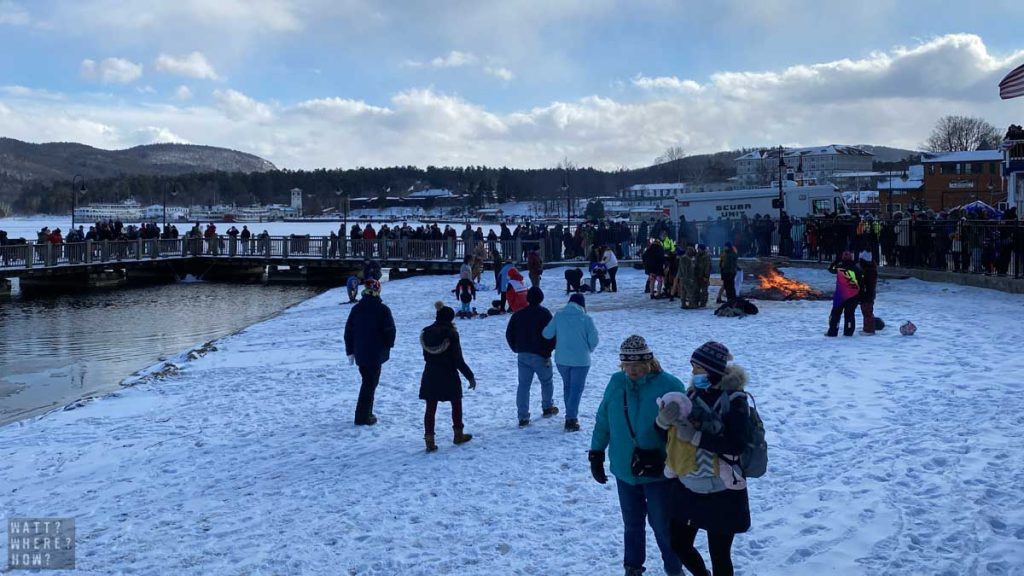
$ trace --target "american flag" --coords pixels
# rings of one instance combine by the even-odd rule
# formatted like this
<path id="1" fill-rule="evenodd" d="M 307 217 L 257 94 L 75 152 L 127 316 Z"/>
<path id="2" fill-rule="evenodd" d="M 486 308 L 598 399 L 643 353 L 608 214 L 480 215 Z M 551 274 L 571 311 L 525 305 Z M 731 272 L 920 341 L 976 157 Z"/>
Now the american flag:
<path id="1" fill-rule="evenodd" d="M 999 84 L 1000 94 L 1001 99 L 1009 99 L 1021 96 L 1024 96 L 1024 64 L 1011 71 Z"/>

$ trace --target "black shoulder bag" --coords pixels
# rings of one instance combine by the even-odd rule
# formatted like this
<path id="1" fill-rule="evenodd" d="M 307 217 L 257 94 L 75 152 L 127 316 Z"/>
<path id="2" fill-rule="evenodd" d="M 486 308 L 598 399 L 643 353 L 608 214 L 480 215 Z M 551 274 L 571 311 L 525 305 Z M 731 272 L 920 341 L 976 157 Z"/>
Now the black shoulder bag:
<path id="1" fill-rule="evenodd" d="M 627 426 L 634 444 L 634 449 L 631 460 L 631 471 L 634 476 L 645 478 L 664 478 L 663 472 L 665 461 L 663 453 L 659 448 L 654 450 L 641 448 L 638 445 L 635 433 L 630 421 L 628 410 L 628 404 L 626 390 L 623 390 L 624 405 L 624 409 Z"/>

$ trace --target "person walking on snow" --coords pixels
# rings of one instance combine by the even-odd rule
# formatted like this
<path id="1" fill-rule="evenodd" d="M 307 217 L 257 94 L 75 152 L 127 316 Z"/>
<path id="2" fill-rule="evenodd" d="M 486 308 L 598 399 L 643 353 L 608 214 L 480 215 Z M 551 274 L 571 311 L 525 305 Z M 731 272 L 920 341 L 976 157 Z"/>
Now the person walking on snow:
<path id="1" fill-rule="evenodd" d="M 566 410 L 565 431 L 571 432 L 579 431 L 578 410 L 591 362 L 590 356 L 599 342 L 598 333 L 592 318 L 586 313 L 584 294 L 577 293 L 570 296 L 569 301 L 563 309 L 557 312 L 541 333 L 545 338 L 555 340 L 554 358 L 556 366 L 563 382 L 563 397 Z"/>
<path id="2" fill-rule="evenodd" d="M 527 264 L 528 274 L 531 285 L 539 288 L 541 284 L 541 279 L 543 272 L 543 262 L 539 253 L 535 248 L 529 252 L 527 259 Z"/>
<path id="3" fill-rule="evenodd" d="M 377 279 L 366 280 L 363 296 L 353 307 L 346 322 L 344 333 L 345 350 L 350 364 L 357 365 L 362 379 L 354 419 L 356 425 L 375 425 L 378 420 L 373 411 L 375 392 L 378 385 L 383 364 L 389 360 L 391 347 L 395 344 L 396 329 L 391 311 L 380 299 L 381 285 Z"/>
<path id="4" fill-rule="evenodd" d="M 464 360 L 459 335 L 453 323 L 455 316 L 454 310 L 440 302 L 435 302 L 436 313 L 435 322 L 422 330 L 420 337 L 420 342 L 425 363 L 419 394 L 419 398 L 426 401 L 426 409 L 424 417 L 424 437 L 426 452 L 433 452 L 438 449 L 435 440 L 435 421 L 438 402 L 450 402 L 454 435 L 453 443 L 457 445 L 469 442 L 473 436 L 464 432 L 462 405 L 462 389 L 459 372 L 468 380 L 470 391 L 476 388 L 475 376 Z"/>
<path id="5" fill-rule="evenodd" d="M 698 292 L 697 303 L 697 308 L 703 308 L 707 306 L 711 272 L 711 258 L 706 245 L 698 243 L 694 266 Z"/>
<path id="6" fill-rule="evenodd" d="M 833 297 L 833 306 L 829 318 L 828 330 L 825 335 L 829 337 L 838 337 L 838 325 L 840 316 L 843 316 L 844 323 L 843 336 L 853 336 L 855 329 L 855 311 L 859 302 L 859 297 L 862 281 L 862 273 L 853 260 L 852 252 L 845 251 L 841 253 L 840 259 L 834 262 L 829 266 L 828 271 L 836 274 L 836 287 Z"/>
<path id="7" fill-rule="evenodd" d="M 638 335 L 632 335 L 621 344 L 619 355 L 621 370 L 612 375 L 598 409 L 588 457 L 593 478 L 604 485 L 608 480 L 604 467 L 606 449 L 610 462 L 610 469 L 616 480 L 618 497 L 623 523 L 623 563 L 626 576 L 640 576 L 645 572 L 646 550 L 646 522 L 650 524 L 661 554 L 664 571 L 668 576 L 682 576 L 682 563 L 672 548 L 670 526 L 670 492 L 673 482 L 659 473 L 656 477 L 634 475 L 632 463 L 635 452 L 655 453 L 664 464 L 665 440 L 657 431 L 655 421 L 658 415 L 657 399 L 671 392 L 683 393 L 683 384 L 677 378 L 664 371 L 644 339 Z"/>
<path id="8" fill-rule="evenodd" d="M 518 373 L 517 406 L 519 427 L 526 427 L 530 421 L 530 389 L 535 374 L 540 381 L 542 401 L 542 413 L 545 418 L 556 415 L 559 411 L 553 402 L 553 378 L 551 354 L 556 345 L 554 341 L 544 338 L 543 329 L 551 322 L 552 316 L 549 310 L 541 305 L 545 296 L 539 287 L 530 288 L 527 294 L 528 306 L 514 313 L 510 319 L 506 331 L 506 340 L 511 350 L 517 354 Z"/>
<path id="9" fill-rule="evenodd" d="M 692 408 L 688 417 L 682 417 L 680 404 L 662 401 L 656 420 L 657 427 L 667 440 L 666 475 L 672 477 L 670 525 L 672 547 L 686 568 L 695 576 L 710 576 L 700 552 L 693 546 L 698 530 L 706 530 L 712 569 L 715 576 L 733 576 L 731 549 L 735 534 L 746 532 L 750 526 L 749 498 L 742 470 L 736 463 L 750 436 L 747 398 L 743 391 L 747 382 L 746 372 L 740 367 L 726 364 L 733 357 L 723 344 L 711 341 L 700 346 L 691 356 L 692 378 L 685 396 Z"/>

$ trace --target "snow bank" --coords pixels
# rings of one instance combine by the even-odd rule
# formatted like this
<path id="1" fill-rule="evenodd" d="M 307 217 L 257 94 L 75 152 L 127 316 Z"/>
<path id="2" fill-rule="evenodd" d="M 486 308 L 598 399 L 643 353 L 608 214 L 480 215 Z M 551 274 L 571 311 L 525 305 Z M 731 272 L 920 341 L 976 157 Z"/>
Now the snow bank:
<path id="1" fill-rule="evenodd" d="M 457 448 L 450 444 L 447 407 L 438 413 L 439 453 L 423 454 L 418 330 L 433 320 L 433 299 L 451 302 L 455 277 L 423 277 L 385 283 L 384 292 L 400 330 L 392 361 L 385 365 L 375 411 L 382 422 L 371 429 L 351 425 L 359 375 L 344 359 L 341 334 L 348 311 L 343 290 L 330 291 L 216 343 L 217 351 L 191 360 L 175 359 L 176 370 L 78 408 L 0 428 L 0 500 L 6 516 L 69 516 L 77 519 L 79 574 L 143 574 L 556 575 L 617 574 L 621 569 L 621 525 L 614 485 L 593 483 L 586 460 L 589 434 L 604 385 L 617 366 L 617 345 L 631 332 L 643 333 L 668 370 L 686 379 L 690 351 L 708 339 L 723 341 L 751 374 L 751 390 L 766 422 L 771 460 L 768 475 L 750 483 L 753 529 L 735 540 L 738 574 L 1024 574 L 1024 499 L 1019 488 L 1024 450 L 1017 438 L 1024 423 L 1018 346 L 1021 296 L 917 281 L 882 281 L 877 309 L 889 326 L 876 337 L 824 339 L 828 302 L 763 302 L 759 316 L 730 320 L 644 298 L 640 273 L 622 270 L 619 293 L 587 296 L 602 339 L 581 405 L 581 433 L 565 434 L 559 417 L 516 428 L 515 359 L 503 343 L 507 316 L 459 322 L 466 358 L 478 375 L 479 388 L 465 396 L 465 421 L 475 440 Z M 545 272 L 549 307 L 562 306 L 561 269 Z M 831 281 L 823 271 L 791 270 L 787 274 L 827 288 Z M 909 317 L 920 327 L 915 337 L 899 337 L 897 326 Z M 533 386 L 532 409 L 539 415 L 539 386 Z M 661 574 L 660 561 L 649 561 L 649 574 Z M 562 407 L 560 379 L 555 375 L 557 404 Z M 650 537 L 648 559 L 659 557 Z"/>

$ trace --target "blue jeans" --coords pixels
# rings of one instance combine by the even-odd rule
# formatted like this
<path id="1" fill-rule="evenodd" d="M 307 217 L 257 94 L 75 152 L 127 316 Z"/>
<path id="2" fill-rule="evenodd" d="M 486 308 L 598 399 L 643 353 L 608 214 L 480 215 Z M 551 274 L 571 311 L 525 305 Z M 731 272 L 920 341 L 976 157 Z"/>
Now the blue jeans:
<path id="1" fill-rule="evenodd" d="M 682 562 L 672 550 L 670 534 L 670 495 L 671 483 L 678 480 L 659 481 L 643 484 L 631 485 L 616 478 L 620 506 L 624 527 L 624 567 L 643 568 L 646 558 L 646 519 L 654 532 L 658 547 L 661 552 L 664 570 L 668 574 L 682 574 Z"/>
<path id="2" fill-rule="evenodd" d="M 539 379 L 541 384 L 542 408 L 546 409 L 553 406 L 553 374 L 550 359 L 546 360 L 538 354 L 528 353 L 518 353 L 518 380 L 517 399 L 518 419 L 523 420 L 529 419 L 530 391 L 534 375 Z"/>
<path id="3" fill-rule="evenodd" d="M 578 410 L 580 402 L 585 385 L 590 366 L 570 366 L 559 364 L 556 366 L 563 381 L 563 396 L 566 408 L 566 419 L 576 420 L 578 417 Z"/>

